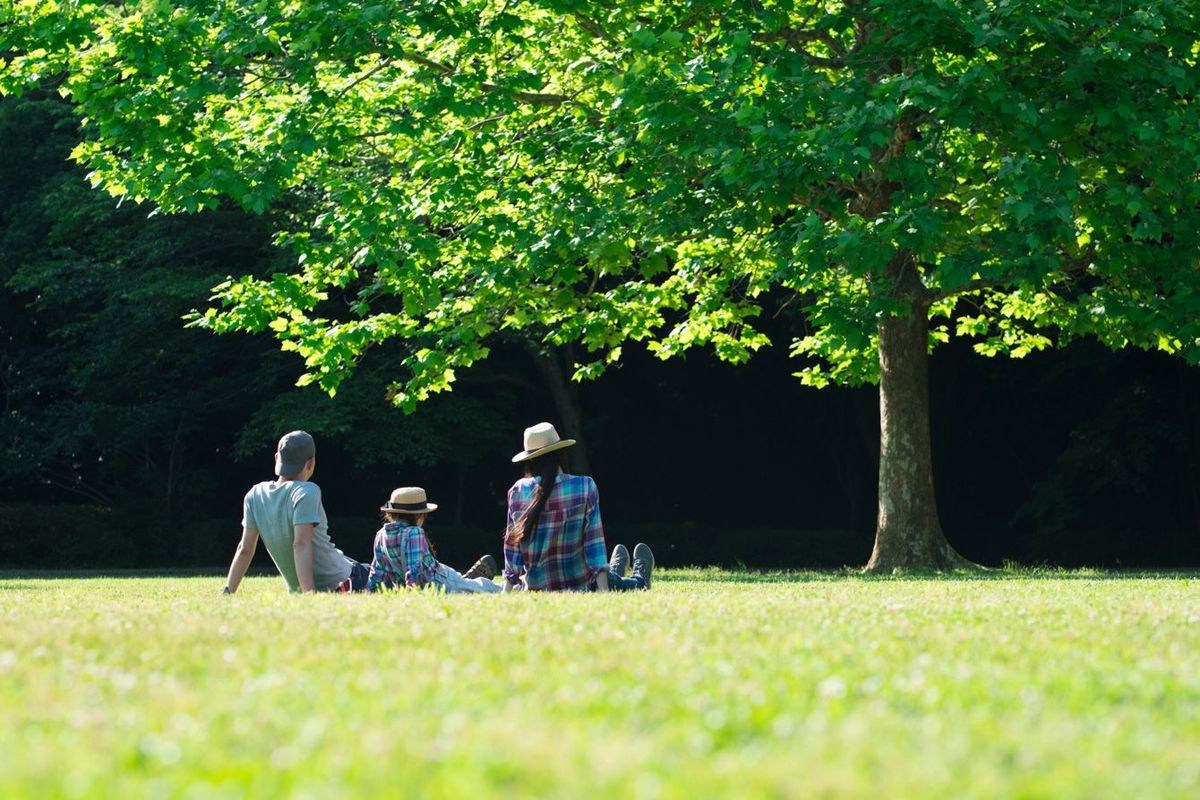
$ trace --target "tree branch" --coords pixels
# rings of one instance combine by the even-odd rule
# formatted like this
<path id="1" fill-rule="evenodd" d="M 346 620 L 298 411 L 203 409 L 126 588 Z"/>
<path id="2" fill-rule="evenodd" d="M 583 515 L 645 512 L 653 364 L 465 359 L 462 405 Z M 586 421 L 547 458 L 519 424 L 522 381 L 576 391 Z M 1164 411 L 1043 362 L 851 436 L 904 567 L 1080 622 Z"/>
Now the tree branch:
<path id="1" fill-rule="evenodd" d="M 316 130 L 330 113 L 348 92 L 358 85 L 369 79 L 380 72 L 391 64 L 391 59 L 386 56 L 380 59 L 380 63 L 342 88 L 334 97 L 325 110 L 312 126 L 312 130 Z"/>
<path id="2" fill-rule="evenodd" d="M 453 75 L 457 70 L 453 67 L 439 63 L 415 53 L 405 51 L 399 54 L 400 59 L 425 66 L 445 76 Z"/>
<path id="3" fill-rule="evenodd" d="M 877 164 L 883 164 L 903 154 L 907 144 L 918 137 L 917 127 L 926 115 L 922 112 L 907 112 L 900 117 L 896 124 L 890 141 L 887 145 L 876 152 L 874 159 Z"/>
<path id="4" fill-rule="evenodd" d="M 846 54 L 843 48 L 838 44 L 836 51 L 830 42 L 837 42 L 827 33 L 788 28 L 784 28 L 779 31 L 753 34 L 751 38 L 758 42 L 767 42 L 784 41 L 794 50 L 803 56 L 810 65 L 824 68 L 833 69 L 844 67 L 846 63 Z M 831 58 L 814 54 L 805 47 L 804 43 L 817 41 L 827 44 L 835 53 L 842 51 L 837 57 Z"/>
<path id="5" fill-rule="evenodd" d="M 793 194 L 793 202 L 800 206 L 816 214 L 825 222 L 832 221 L 836 217 L 821 205 L 821 199 L 828 196 L 831 191 L 839 195 L 848 191 L 854 191 L 853 187 L 849 187 L 841 181 L 835 178 L 830 178 L 825 185 L 817 189 L 810 188 L 803 192 L 797 192 Z M 790 213 L 784 217 L 791 217 Z"/>
<path id="6" fill-rule="evenodd" d="M 579 27 L 596 38 L 602 39 L 615 47 L 619 47 L 619 41 L 596 21 L 580 12 L 576 11 L 573 15 Z"/>
<path id="7" fill-rule="evenodd" d="M 113 503 L 111 499 L 101 491 L 92 487 L 85 483 L 78 476 L 74 476 L 74 480 L 63 478 L 45 468 L 36 470 L 37 477 L 48 484 L 83 497 L 103 507 L 112 507 Z"/>
<path id="8" fill-rule="evenodd" d="M 490 82 L 485 82 L 479 85 L 484 91 L 503 93 L 515 99 L 528 104 L 538 106 L 558 106 L 573 100 L 570 96 L 559 94 L 508 90 L 501 86 Z"/>
<path id="9" fill-rule="evenodd" d="M 964 286 L 932 292 L 928 295 L 933 303 L 956 295 L 973 293 L 990 288 L 998 288 L 1009 286 L 1012 282 L 1011 280 L 993 279 L 979 279 L 971 281 Z"/>
<path id="10" fill-rule="evenodd" d="M 555 107 L 570 102 L 576 102 L 572 96 L 554 93 L 536 92 L 509 90 L 498 84 L 488 81 L 478 84 L 483 91 L 493 93 L 503 93 L 521 102 L 531 105 L 549 107 Z M 447 77 L 457 74 L 457 68 L 430 59 L 415 53 L 403 52 L 397 58 L 427 67 L 441 75 Z M 585 104 L 577 103 L 582 106 L 586 108 Z"/>
<path id="11" fill-rule="evenodd" d="M 485 118 L 469 126 L 468 129 L 474 131 L 482 128 L 492 123 L 500 120 L 507 116 L 507 114 L 499 113 L 501 114 L 495 114 Z"/>
<path id="12" fill-rule="evenodd" d="M 933 303 L 959 294 L 972 293 L 991 288 L 1001 288 L 1011 286 L 1018 281 L 1014 279 L 981 279 L 973 280 L 963 286 L 931 293 Z M 1094 263 L 1096 253 L 1094 245 L 1090 245 L 1079 256 L 1072 256 L 1063 252 L 1063 274 L 1069 276 L 1082 272 Z"/>

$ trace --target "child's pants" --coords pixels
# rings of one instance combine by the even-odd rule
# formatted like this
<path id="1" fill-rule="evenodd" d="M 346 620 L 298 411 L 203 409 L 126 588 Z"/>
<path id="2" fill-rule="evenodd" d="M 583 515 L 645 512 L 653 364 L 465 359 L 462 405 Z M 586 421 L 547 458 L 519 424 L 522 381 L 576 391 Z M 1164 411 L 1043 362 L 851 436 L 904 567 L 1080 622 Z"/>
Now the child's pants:
<path id="1" fill-rule="evenodd" d="M 448 593 L 462 593 L 466 592 L 481 593 L 500 593 L 502 588 L 499 584 L 485 578 L 465 579 L 462 574 L 447 565 L 439 563 L 437 571 L 431 580 L 432 584 L 439 586 Z"/>

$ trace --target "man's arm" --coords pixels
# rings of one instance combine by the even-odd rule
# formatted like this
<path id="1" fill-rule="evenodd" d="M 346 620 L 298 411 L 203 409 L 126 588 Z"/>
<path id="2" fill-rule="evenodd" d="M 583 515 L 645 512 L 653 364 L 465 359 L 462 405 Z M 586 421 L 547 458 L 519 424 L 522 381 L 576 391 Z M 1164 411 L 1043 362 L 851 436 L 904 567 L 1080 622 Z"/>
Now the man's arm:
<path id="1" fill-rule="evenodd" d="M 255 553 L 259 537 L 258 529 L 249 527 L 243 527 L 242 537 L 239 543 L 229 570 L 225 590 L 230 594 L 235 593 L 241 582 Z"/>
<path id="2" fill-rule="evenodd" d="M 294 533 L 293 552 L 297 578 L 301 592 L 311 592 L 315 591 L 313 572 L 312 540 L 315 528 L 314 524 L 307 523 L 294 525 Z"/>

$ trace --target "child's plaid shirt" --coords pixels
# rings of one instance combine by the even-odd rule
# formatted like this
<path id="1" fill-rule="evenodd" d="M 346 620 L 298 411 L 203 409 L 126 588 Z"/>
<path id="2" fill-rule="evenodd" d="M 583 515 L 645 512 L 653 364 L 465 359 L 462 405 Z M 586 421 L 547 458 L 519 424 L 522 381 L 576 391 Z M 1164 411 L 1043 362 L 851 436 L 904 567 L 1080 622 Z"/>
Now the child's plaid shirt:
<path id="1" fill-rule="evenodd" d="M 402 522 L 391 522 L 386 524 L 377 532 L 374 543 L 374 555 L 368 579 L 368 589 L 373 592 L 381 586 L 389 588 L 401 585 L 420 586 L 430 580 L 437 570 L 438 562 L 431 550 L 421 527 L 408 525 Z"/>
<path id="2" fill-rule="evenodd" d="M 558 590 L 581 589 L 591 584 L 599 571 L 607 569 L 607 558 L 596 484 L 591 477 L 560 474 L 544 507 L 535 531 L 515 545 L 509 543 L 513 526 L 532 502 L 540 478 L 522 478 L 508 492 L 508 534 L 505 539 L 505 578 L 511 586 L 525 585 L 528 590 Z"/>

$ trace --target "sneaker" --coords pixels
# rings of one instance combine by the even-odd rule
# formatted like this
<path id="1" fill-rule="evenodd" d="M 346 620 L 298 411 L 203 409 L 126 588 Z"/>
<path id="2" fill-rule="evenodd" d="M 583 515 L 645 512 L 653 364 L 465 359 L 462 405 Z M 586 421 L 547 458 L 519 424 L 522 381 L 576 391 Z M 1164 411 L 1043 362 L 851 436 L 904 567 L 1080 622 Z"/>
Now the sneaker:
<path id="1" fill-rule="evenodd" d="M 628 550 L 624 544 L 617 544 L 613 549 L 609 564 L 609 569 L 610 573 L 623 578 L 630 561 L 630 555 Z"/>
<path id="2" fill-rule="evenodd" d="M 643 582 L 643 588 L 647 590 L 651 588 L 651 575 L 655 562 L 654 556 L 649 546 L 643 543 L 638 543 L 633 550 L 633 576 L 641 578 Z"/>
<path id="3" fill-rule="evenodd" d="M 467 572 L 463 573 L 463 577 L 469 580 L 477 578 L 483 578 L 490 580 L 494 578 L 497 572 L 497 564 L 495 559 L 490 555 L 485 555 L 478 559 Z"/>

